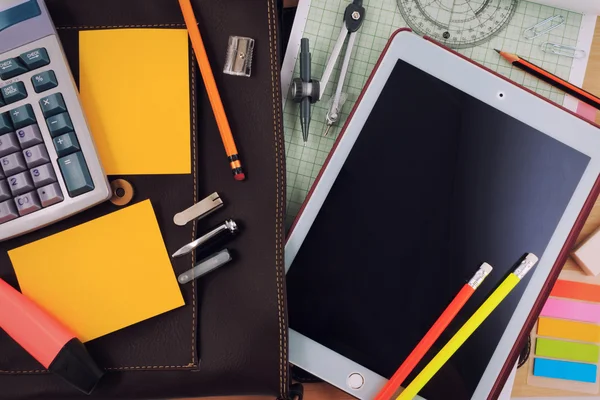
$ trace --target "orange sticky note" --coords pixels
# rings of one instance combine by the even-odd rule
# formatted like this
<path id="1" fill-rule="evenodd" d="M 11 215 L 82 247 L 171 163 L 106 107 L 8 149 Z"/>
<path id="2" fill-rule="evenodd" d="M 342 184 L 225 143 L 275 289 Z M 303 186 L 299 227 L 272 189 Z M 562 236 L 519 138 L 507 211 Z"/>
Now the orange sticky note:
<path id="1" fill-rule="evenodd" d="M 84 342 L 97 338 L 184 305 L 184 301 L 162 238 L 151 202 L 147 200 L 22 247 L 9 251 L 9 256 L 14 267 L 22 292 L 66 325 Z"/>
<path id="2" fill-rule="evenodd" d="M 586 342 L 595 343 L 600 343 L 600 326 L 594 324 L 558 319 L 543 317 L 539 317 L 538 324 L 537 334 L 541 336 Z"/>

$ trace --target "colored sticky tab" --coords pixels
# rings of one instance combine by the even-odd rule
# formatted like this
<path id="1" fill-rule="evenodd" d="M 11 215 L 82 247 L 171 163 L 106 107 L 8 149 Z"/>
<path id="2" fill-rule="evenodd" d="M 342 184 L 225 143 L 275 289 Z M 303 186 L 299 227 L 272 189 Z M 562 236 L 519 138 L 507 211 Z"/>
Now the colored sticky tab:
<path id="1" fill-rule="evenodd" d="M 597 366 L 592 364 L 586 364 L 566 361 L 554 360 L 539 358 L 534 358 L 533 374 L 534 376 L 583 382 L 592 383 L 596 383 Z"/>
<path id="2" fill-rule="evenodd" d="M 600 343 L 600 326 L 593 324 L 549 318 L 541 317 L 538 322 L 537 332 L 538 336 L 543 336 L 592 343 Z"/>
<path id="3" fill-rule="evenodd" d="M 563 280 L 557 280 L 551 292 L 550 296 L 593 302 L 600 302 L 600 286 L 585 283 Z"/>
<path id="4" fill-rule="evenodd" d="M 190 81 L 188 35 L 186 30 L 176 29 L 117 29 L 113 30 L 83 30 L 79 34 L 80 80 L 81 99 L 104 169 L 108 175 L 173 174 L 191 174 L 190 109 Z"/>
<path id="5" fill-rule="evenodd" d="M 147 200 L 62 232 L 13 250 L 9 254 L 22 292 L 69 327 L 84 342 L 110 333 L 184 305 L 184 301 L 165 247 L 152 205 Z"/>
<path id="6" fill-rule="evenodd" d="M 570 342 L 544 338 L 537 338 L 536 342 L 535 353 L 537 356 L 589 363 L 597 363 L 599 359 L 599 348 L 597 345 L 584 343 Z"/>
<path id="7" fill-rule="evenodd" d="M 583 303 L 579 302 L 552 298 L 548 299 L 541 312 L 541 316 L 579 321 L 595 323 L 600 323 L 600 305 L 596 304 Z"/>

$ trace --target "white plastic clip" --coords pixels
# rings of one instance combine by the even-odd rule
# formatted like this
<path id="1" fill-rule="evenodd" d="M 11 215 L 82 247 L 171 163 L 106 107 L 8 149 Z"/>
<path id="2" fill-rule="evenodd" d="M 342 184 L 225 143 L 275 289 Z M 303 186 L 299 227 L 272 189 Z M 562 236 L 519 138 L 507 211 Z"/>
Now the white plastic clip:
<path id="1" fill-rule="evenodd" d="M 540 44 L 540 49 L 544 52 L 558 55 L 577 59 L 581 58 L 585 58 L 587 54 L 586 54 L 585 50 L 579 49 L 575 47 L 571 46 L 563 45 L 547 42 Z"/>
<path id="2" fill-rule="evenodd" d="M 525 39 L 531 40 L 551 31 L 566 23 L 565 22 L 565 18 L 561 15 L 555 15 L 544 20 L 531 27 L 524 30 L 523 35 Z"/>

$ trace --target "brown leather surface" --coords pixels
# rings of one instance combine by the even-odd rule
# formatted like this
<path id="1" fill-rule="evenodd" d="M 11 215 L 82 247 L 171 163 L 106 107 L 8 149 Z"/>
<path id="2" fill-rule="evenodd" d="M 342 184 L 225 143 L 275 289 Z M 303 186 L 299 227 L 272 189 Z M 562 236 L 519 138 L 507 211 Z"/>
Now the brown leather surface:
<path id="1" fill-rule="evenodd" d="M 100 398 L 156 398 L 243 394 L 279 395 L 288 389 L 287 328 L 283 264 L 283 221 L 285 198 L 285 174 L 280 99 L 277 23 L 275 0 L 193 0 L 199 24 L 248 179 L 240 184 L 232 177 L 212 112 L 198 70 L 190 78 L 193 122 L 191 132 L 192 158 L 196 173 L 184 175 L 109 177 L 127 179 L 134 186 L 136 193 L 132 204 L 150 198 L 155 208 L 168 251 L 172 253 L 195 236 L 227 218 L 235 219 L 242 227 L 241 234 L 226 246 L 234 253 L 235 261 L 197 282 L 181 287 L 187 306 L 87 343 L 88 350 L 108 373 L 91 397 Z M 60 34 L 76 80 L 78 76 L 78 32 L 85 29 L 184 28 L 182 17 L 176 0 L 47 0 L 48 6 Z M 57 378 L 42 371 L 40 365 L 0 331 L 0 398 L 13 399 L 46 398 L 69 399 L 83 397 Z M 107 202 L 70 219 L 26 236 L 0 244 L 0 277 L 18 286 L 6 251 L 117 210 L 116 206 Z M 229 35 L 249 36 L 256 40 L 252 78 L 241 78 L 221 74 Z M 216 190 L 227 206 L 195 226 L 177 227 L 172 222 L 173 215 Z M 174 273 L 180 273 L 192 267 L 192 256 L 173 261 Z M 157 124 L 169 119 L 156 110 Z"/>

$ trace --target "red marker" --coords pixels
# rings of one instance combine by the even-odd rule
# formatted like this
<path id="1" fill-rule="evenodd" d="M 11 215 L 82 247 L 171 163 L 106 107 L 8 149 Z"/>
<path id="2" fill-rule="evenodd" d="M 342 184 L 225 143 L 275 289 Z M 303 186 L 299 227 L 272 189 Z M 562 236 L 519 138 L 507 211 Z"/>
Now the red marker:
<path id="1" fill-rule="evenodd" d="M 28 298 L 0 279 L 0 327 L 40 363 L 51 372 L 59 376 L 72 385 L 86 394 L 90 394 L 96 386 L 103 374 L 101 370 L 90 356 L 81 341 L 70 331 L 50 315 Z"/>

